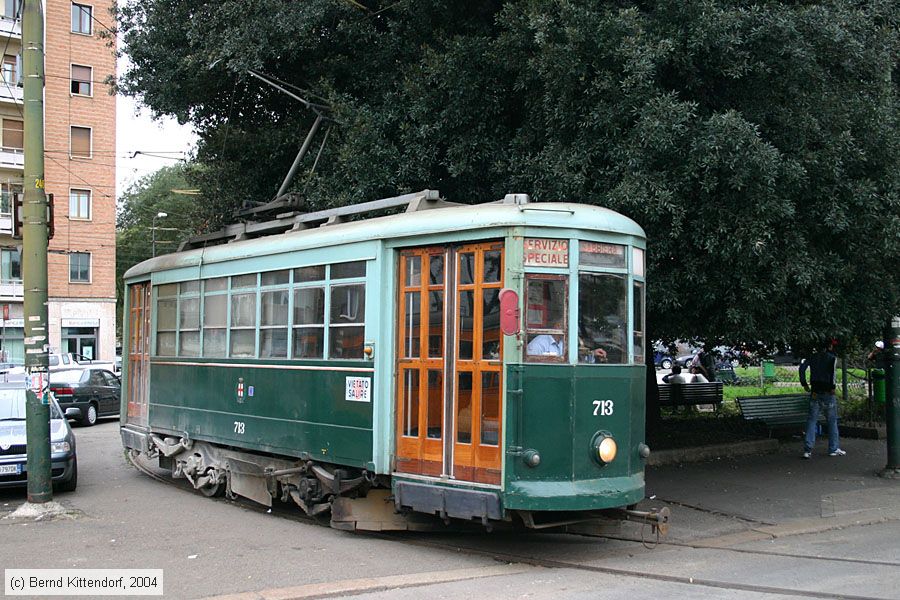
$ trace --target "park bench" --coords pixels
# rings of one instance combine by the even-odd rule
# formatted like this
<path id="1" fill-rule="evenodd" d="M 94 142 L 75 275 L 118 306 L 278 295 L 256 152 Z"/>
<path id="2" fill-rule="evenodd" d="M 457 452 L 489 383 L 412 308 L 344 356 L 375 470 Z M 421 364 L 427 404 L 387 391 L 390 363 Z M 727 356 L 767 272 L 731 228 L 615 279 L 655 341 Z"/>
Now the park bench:
<path id="1" fill-rule="evenodd" d="M 784 429 L 799 426 L 805 427 L 809 409 L 809 394 L 788 394 L 765 396 L 739 397 L 735 399 L 744 419 L 762 421 L 769 429 L 769 435 L 776 429 Z M 822 411 L 818 420 L 825 422 L 824 411 Z"/>
<path id="2" fill-rule="evenodd" d="M 692 383 L 658 384 L 660 406 L 670 407 L 711 404 L 717 410 L 723 400 L 723 383 L 719 381 L 703 383 Z"/>

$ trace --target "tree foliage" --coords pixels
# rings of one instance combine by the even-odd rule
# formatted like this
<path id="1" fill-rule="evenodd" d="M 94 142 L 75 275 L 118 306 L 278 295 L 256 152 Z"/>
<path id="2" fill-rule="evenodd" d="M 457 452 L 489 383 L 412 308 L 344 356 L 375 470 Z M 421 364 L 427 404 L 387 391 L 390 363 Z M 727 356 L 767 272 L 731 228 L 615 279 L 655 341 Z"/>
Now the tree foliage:
<path id="1" fill-rule="evenodd" d="M 137 181 L 120 197 L 116 225 L 116 271 L 118 324 L 122 324 L 123 290 L 123 274 L 136 264 L 152 257 L 155 231 L 156 255 L 163 254 L 176 250 L 180 240 L 191 233 L 206 228 L 202 221 L 204 210 L 196 201 L 196 197 L 173 192 L 188 189 L 188 174 L 199 169 L 191 165 L 181 165 L 165 167 Z M 165 217 L 153 218 L 161 212 L 167 213 Z"/>
<path id="2" fill-rule="evenodd" d="M 649 233 L 649 317 L 654 337 L 692 337 L 731 342 L 811 339 L 826 334 L 869 336 L 900 308 L 900 102 L 898 98 L 900 8 L 894 0 L 737 2 L 720 0 L 603 1 L 549 0 L 434 2 L 307 0 L 148 0 L 123 7 L 118 18 L 133 65 L 119 84 L 160 114 L 171 114 L 195 127 L 201 138 L 193 182 L 202 188 L 206 214 L 212 219 L 249 200 L 271 199 L 314 117 L 289 97 L 247 76 L 251 68 L 297 85 L 309 99 L 329 104 L 335 122 L 316 173 L 301 172 L 294 185 L 311 208 L 350 203 L 433 187 L 455 202 L 492 201 L 509 192 L 529 192 L 536 201 L 569 200 L 608 206 L 635 219 Z"/>

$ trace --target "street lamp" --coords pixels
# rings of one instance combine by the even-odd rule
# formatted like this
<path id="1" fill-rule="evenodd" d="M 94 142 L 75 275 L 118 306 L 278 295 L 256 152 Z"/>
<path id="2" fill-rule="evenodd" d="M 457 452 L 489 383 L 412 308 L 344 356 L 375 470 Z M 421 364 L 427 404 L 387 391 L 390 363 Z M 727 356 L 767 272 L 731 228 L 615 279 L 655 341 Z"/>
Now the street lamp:
<path id="1" fill-rule="evenodd" d="M 159 211 L 152 219 L 152 257 L 155 257 L 156 247 L 156 227 L 155 223 L 157 218 L 164 218 L 169 215 L 165 212 Z"/>

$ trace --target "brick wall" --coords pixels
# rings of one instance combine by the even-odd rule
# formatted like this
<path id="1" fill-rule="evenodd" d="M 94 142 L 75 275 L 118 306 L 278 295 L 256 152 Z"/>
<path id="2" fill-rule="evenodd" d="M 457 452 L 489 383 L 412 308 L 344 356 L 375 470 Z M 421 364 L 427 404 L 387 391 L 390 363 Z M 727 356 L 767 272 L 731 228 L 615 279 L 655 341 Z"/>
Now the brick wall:
<path id="1" fill-rule="evenodd" d="M 92 33 L 87 35 L 72 32 L 72 2 L 64 0 L 48 0 L 46 4 L 45 91 L 45 189 L 48 194 L 54 194 L 55 232 L 48 259 L 49 296 L 59 298 L 115 298 L 115 136 L 116 126 L 115 97 L 109 94 L 109 86 L 101 82 L 115 73 L 114 49 L 109 45 L 115 36 L 101 37 L 105 25 L 111 27 L 114 22 L 109 12 L 111 2 L 86 0 L 83 4 L 93 8 Z M 90 127 L 92 131 L 92 158 L 70 158 L 70 125 Z M 91 283 L 69 283 L 69 252 L 91 252 Z M 91 214 L 88 220 L 69 217 L 69 198 L 71 189 L 91 190 Z M 71 64 L 92 67 L 91 97 L 71 94 Z"/>

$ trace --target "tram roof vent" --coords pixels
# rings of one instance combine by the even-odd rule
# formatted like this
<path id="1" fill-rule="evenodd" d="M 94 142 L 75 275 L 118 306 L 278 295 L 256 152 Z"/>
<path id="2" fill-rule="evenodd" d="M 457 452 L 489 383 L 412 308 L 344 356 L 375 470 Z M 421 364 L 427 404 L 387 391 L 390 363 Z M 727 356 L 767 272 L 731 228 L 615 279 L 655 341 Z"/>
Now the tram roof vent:
<path id="1" fill-rule="evenodd" d="M 514 193 L 512 194 L 508 194 L 502 199 L 501 203 L 505 205 L 522 205 L 530 203 L 530 197 L 528 194 Z"/>

